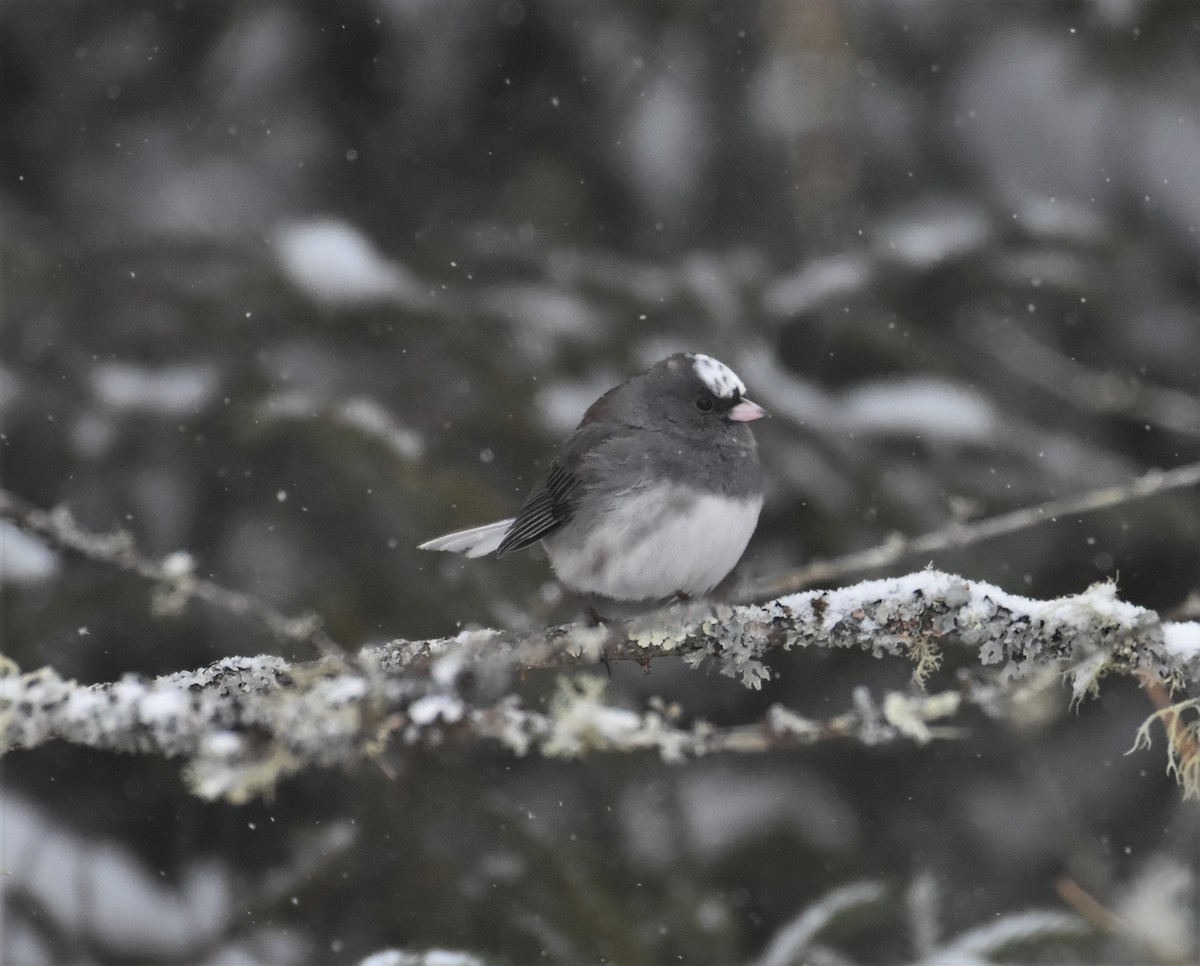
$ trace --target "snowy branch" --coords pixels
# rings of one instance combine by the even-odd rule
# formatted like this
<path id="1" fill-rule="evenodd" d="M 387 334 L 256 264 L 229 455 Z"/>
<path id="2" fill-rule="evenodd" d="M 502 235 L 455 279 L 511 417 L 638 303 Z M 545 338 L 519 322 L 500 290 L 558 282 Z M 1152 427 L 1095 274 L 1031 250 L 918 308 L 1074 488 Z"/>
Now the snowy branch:
<path id="1" fill-rule="evenodd" d="M 845 737 L 872 744 L 900 740 L 927 741 L 950 733 L 937 727 L 969 704 L 1000 715 L 1004 691 L 1052 673 L 1066 675 L 1075 701 L 1094 691 L 1106 674 L 1133 674 L 1174 688 L 1200 680 L 1200 624 L 1163 622 L 1156 613 L 1120 601 L 1112 584 L 1097 585 L 1074 597 L 1040 602 L 942 572 L 924 572 L 827 591 L 809 591 L 750 606 L 691 604 L 667 608 L 615 630 L 566 624 L 533 634 L 471 629 L 451 638 L 392 642 L 363 649 L 356 655 L 293 665 L 277 657 L 227 658 L 201 670 L 87 686 L 63 679 L 50 668 L 0 678 L 0 748 L 31 748 L 55 738 L 90 747 L 181 757 L 196 794 L 242 801 L 269 791 L 281 777 L 312 766 L 350 766 L 393 745 L 434 746 L 450 741 L 493 741 L 517 754 L 578 757 L 591 753 L 653 750 L 669 761 L 716 752 L 753 752 Z M 685 725 L 681 709 L 654 700 L 643 710 L 619 707 L 605 700 L 603 676 L 563 673 L 608 662 L 680 657 L 692 666 L 709 665 L 755 689 L 771 676 L 766 661 L 773 652 L 800 647 L 853 648 L 913 662 L 915 678 L 922 682 L 938 667 L 944 647 L 962 648 L 990 671 L 988 684 L 962 684 L 938 694 L 894 693 L 876 699 L 860 688 L 849 711 L 819 722 L 777 704 L 760 721 L 722 729 L 697 720 Z M 526 707 L 517 693 L 519 678 L 540 668 L 561 673 L 558 691 L 545 712 Z"/>

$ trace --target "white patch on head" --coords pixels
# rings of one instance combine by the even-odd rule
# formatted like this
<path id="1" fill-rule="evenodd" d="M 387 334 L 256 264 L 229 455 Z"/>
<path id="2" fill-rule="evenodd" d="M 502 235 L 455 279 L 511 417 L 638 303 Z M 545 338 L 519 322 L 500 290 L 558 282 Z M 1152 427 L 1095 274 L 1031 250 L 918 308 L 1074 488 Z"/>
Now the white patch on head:
<path id="1" fill-rule="evenodd" d="M 744 395 L 747 389 L 740 379 L 728 366 L 709 356 L 702 354 L 689 354 L 695 372 L 717 398 L 732 398 L 736 395 Z"/>

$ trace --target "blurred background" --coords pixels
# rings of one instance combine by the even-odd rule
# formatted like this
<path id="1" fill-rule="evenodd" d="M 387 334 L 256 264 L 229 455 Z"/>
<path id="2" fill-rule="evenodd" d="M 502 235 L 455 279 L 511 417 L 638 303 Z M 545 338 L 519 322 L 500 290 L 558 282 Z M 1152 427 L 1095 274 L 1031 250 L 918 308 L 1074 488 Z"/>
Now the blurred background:
<path id="1" fill-rule="evenodd" d="M 594 396 L 673 350 L 707 351 L 731 365 L 775 418 L 756 427 L 770 488 L 760 526 L 735 579 L 744 581 L 947 523 L 1038 503 L 1200 457 L 1200 7 L 1186 0 L 1035 2 L 364 0 L 342 2 L 8 2 L 0 6 L 2 292 L 0 442 L 4 487 L 44 508 L 64 504 L 87 529 L 129 531 L 145 554 L 192 553 L 201 574 L 292 612 L 315 611 L 344 646 L 444 634 L 470 624 L 526 627 L 574 617 L 538 551 L 498 561 L 420 554 L 414 545 L 443 531 L 507 516 Z M 808 752 L 664 765 L 652 755 L 557 763 L 468 746 L 396 751 L 352 774 L 308 773 L 247 808 L 192 799 L 174 763 L 55 745 L 6 757 L 1 791 L 5 962 L 350 963 L 381 947 L 467 949 L 497 962 L 738 963 L 759 957 L 788 922 L 844 884 L 878 882 L 885 899 L 835 922 L 809 962 L 910 962 L 962 932 L 1027 908 L 1093 910 L 1094 933 L 1069 943 L 1024 941 L 1021 957 L 1056 961 L 1191 962 L 1198 951 L 1200 825 L 1165 769 L 1164 746 L 1124 756 L 1152 704 L 1126 680 L 1070 713 L 1068 691 L 1053 679 L 1001 722 L 976 719 L 962 739 L 919 748 L 827 744 Z M 47 549 L 0 524 L 2 650 L 26 671 L 45 664 L 85 682 L 165 673 L 240 654 L 312 655 L 202 605 L 155 617 L 145 582 Z M 938 555 L 936 566 L 1042 599 L 1115 578 L 1125 600 L 1180 615 L 1200 583 L 1200 499 L 1187 490 Z M 780 654 L 762 694 L 670 660 L 613 669 L 609 698 L 638 708 L 656 694 L 718 724 L 754 720 L 771 701 L 820 719 L 847 709 L 852 687 L 907 688 L 912 668 L 862 654 Z M 1104 912 L 1144 932 L 1103 928 Z M 953 682 L 955 659 L 929 685 Z M 530 676 L 532 699 L 554 682 Z"/>

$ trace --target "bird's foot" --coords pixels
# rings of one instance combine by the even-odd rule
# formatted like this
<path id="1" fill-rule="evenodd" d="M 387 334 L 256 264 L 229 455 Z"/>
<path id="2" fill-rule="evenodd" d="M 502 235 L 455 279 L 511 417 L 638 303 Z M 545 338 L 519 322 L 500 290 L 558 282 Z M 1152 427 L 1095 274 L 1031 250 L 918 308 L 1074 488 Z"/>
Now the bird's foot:
<path id="1" fill-rule="evenodd" d="M 600 662 L 604 667 L 609 677 L 613 677 L 610 661 L 610 655 L 616 655 L 618 648 L 627 640 L 627 624 L 624 620 L 606 617 L 600 614 L 596 609 L 593 602 L 590 598 L 585 604 L 584 614 L 587 625 L 592 628 L 603 627 L 606 631 L 606 638 L 601 648 Z"/>

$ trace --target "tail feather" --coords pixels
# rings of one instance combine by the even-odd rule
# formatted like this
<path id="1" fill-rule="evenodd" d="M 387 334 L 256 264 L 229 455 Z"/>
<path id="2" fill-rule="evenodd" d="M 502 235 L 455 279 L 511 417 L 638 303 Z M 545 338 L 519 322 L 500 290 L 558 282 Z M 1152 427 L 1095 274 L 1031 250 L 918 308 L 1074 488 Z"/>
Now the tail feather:
<path id="1" fill-rule="evenodd" d="M 474 528 L 454 532 L 437 537 L 419 545 L 418 549 L 436 551 L 444 551 L 462 553 L 471 558 L 478 557 L 494 552 L 499 546 L 505 534 L 514 521 L 510 518 Z"/>

